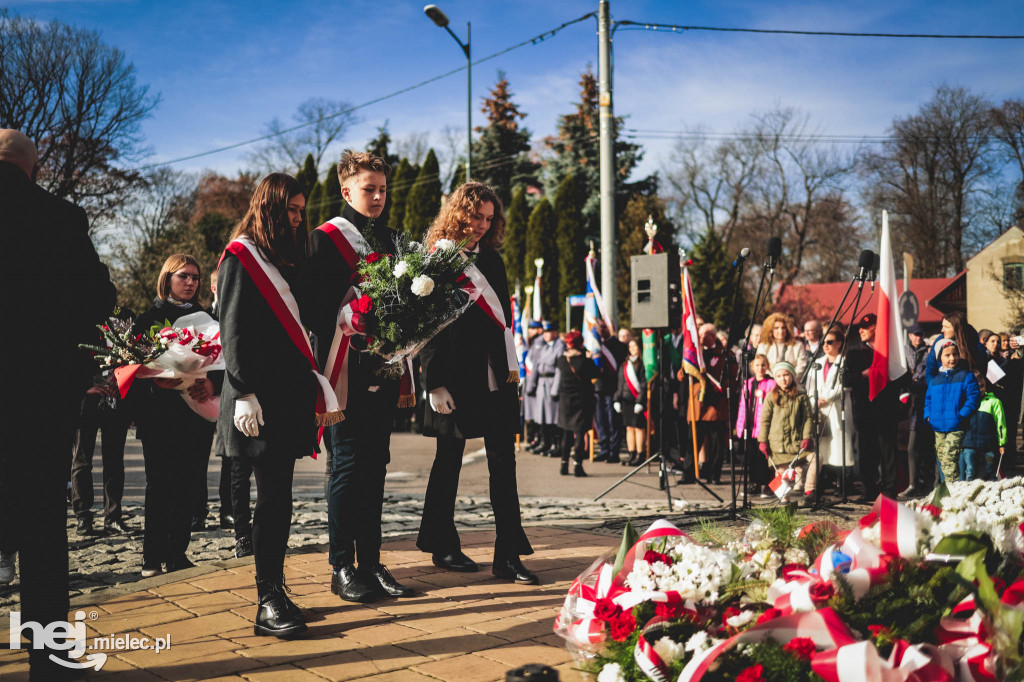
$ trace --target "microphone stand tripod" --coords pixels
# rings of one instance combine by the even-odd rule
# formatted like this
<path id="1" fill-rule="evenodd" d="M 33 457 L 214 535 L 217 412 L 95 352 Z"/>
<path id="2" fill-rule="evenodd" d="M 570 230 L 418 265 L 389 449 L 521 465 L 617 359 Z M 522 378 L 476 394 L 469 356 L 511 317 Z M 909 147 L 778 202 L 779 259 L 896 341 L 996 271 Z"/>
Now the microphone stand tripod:
<path id="1" fill-rule="evenodd" d="M 726 436 L 728 444 L 730 463 L 731 491 L 730 518 L 735 519 L 737 508 L 736 439 L 733 438 L 732 427 L 732 374 L 730 364 L 736 362 L 736 358 L 730 350 L 731 346 L 728 338 L 725 350 L 725 364 L 723 378 L 726 400 Z M 745 258 L 740 257 L 738 264 L 738 269 L 728 327 L 731 338 L 732 330 L 737 328 L 739 309 L 738 311 L 739 293 L 741 289 Z M 745 347 L 741 352 L 740 364 L 737 368 L 737 377 L 741 379 L 741 395 L 746 386 L 746 378 L 749 374 L 749 368 L 747 360 L 747 351 Z M 747 503 L 746 496 L 747 479 L 746 472 L 748 468 L 746 455 L 744 453 L 744 472 L 742 485 L 744 498 L 743 503 L 744 509 Z M 745 405 L 749 409 L 749 394 Z M 749 425 L 750 414 L 744 424 Z M 745 442 L 743 452 L 746 453 Z"/>

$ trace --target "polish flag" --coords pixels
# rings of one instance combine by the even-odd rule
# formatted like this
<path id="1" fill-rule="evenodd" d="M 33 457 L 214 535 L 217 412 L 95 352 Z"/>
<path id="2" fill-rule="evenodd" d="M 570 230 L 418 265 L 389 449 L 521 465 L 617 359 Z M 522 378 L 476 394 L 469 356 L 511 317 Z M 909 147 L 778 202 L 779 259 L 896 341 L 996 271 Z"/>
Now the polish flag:
<path id="1" fill-rule="evenodd" d="M 879 295 L 876 314 L 877 318 L 874 342 L 874 352 L 869 374 L 869 399 L 873 400 L 890 382 L 906 374 L 906 363 L 903 328 L 899 309 L 895 270 L 890 241 L 887 211 L 882 212 L 882 229 L 880 249 Z"/>

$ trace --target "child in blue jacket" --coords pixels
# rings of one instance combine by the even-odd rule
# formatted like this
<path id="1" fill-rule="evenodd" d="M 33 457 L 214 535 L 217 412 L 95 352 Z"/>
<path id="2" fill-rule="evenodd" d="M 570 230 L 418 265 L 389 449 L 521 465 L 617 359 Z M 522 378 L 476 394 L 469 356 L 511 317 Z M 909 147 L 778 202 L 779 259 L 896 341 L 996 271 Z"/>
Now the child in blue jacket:
<path id="1" fill-rule="evenodd" d="M 980 405 L 981 395 L 975 375 L 969 370 L 958 367 L 960 356 L 956 342 L 950 339 L 941 339 L 934 349 L 940 363 L 938 374 L 933 378 L 926 391 L 924 416 L 935 432 L 935 448 L 943 478 L 947 482 L 959 480 L 959 462 L 965 430 L 972 415 Z"/>
<path id="2" fill-rule="evenodd" d="M 989 384 L 983 379 L 979 379 L 979 388 L 983 393 L 979 408 L 971 417 L 963 441 L 960 462 L 960 475 L 962 480 L 972 480 L 983 477 L 987 480 L 997 480 L 997 453 L 1002 455 L 1007 441 L 1007 430 L 1003 404 L 992 392 L 987 390 Z"/>

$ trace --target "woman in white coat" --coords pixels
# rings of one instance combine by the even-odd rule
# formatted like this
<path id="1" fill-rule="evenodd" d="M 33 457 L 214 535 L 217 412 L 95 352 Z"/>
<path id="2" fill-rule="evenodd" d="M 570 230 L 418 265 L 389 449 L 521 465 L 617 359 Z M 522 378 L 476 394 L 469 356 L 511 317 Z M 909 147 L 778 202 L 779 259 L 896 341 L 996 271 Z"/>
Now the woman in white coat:
<path id="1" fill-rule="evenodd" d="M 844 390 L 839 371 L 843 359 L 839 356 L 844 340 L 844 333 L 838 329 L 831 329 L 822 341 L 824 356 L 816 362 L 821 365 L 821 369 L 809 368 L 809 376 L 807 382 L 807 391 L 812 399 L 816 397 L 820 416 L 819 423 L 822 428 L 818 448 L 818 455 L 823 466 L 842 467 L 844 461 L 842 442 L 840 441 L 842 416 L 841 397 L 845 396 L 845 413 L 848 418 L 853 414 L 849 395 Z M 855 462 L 852 441 L 852 423 L 848 421 L 845 431 L 845 458 L 846 466 L 853 467 Z"/>

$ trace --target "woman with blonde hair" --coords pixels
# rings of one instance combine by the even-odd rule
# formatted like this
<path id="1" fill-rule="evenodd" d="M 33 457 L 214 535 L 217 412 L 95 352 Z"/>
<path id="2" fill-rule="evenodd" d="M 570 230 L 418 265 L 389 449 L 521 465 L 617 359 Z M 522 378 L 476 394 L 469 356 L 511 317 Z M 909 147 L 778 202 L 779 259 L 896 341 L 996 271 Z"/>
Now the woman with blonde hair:
<path id="1" fill-rule="evenodd" d="M 469 182 L 456 189 L 448 198 L 429 230 L 424 243 L 430 248 L 442 237 L 463 245 L 464 252 L 475 255 L 475 263 L 468 273 L 481 295 L 460 318 L 437 335 L 421 352 L 422 380 L 429 395 L 430 408 L 425 413 L 423 434 L 436 438 L 436 453 L 429 479 L 416 547 L 431 554 L 435 566 L 458 572 L 477 572 L 477 564 L 463 553 L 454 520 L 455 499 L 466 439 L 483 437 L 490 479 L 490 496 L 496 528 L 492 574 L 522 584 L 537 584 L 539 578 L 522 564 L 520 556 L 534 553 L 522 526 L 515 471 L 515 436 L 520 429 L 517 386 L 518 368 L 512 343 L 512 317 L 507 278 L 502 258 L 497 251 L 505 237 L 505 220 L 502 205 L 494 191 L 483 183 Z"/>
<path id="2" fill-rule="evenodd" d="M 777 362 L 784 361 L 793 365 L 796 373 L 795 378 L 798 382 L 802 382 L 805 374 L 808 361 L 806 350 L 794 334 L 794 321 L 788 314 L 777 312 L 767 316 L 762 325 L 761 342 L 757 348 L 757 353 L 767 355 L 769 362 L 769 366 L 773 368 Z"/>
<path id="3" fill-rule="evenodd" d="M 195 504 L 195 481 L 205 473 L 212 446 L 214 425 L 193 411 L 178 393 L 182 379 L 155 379 L 135 380 L 126 401 L 137 425 L 137 437 L 142 441 L 146 480 L 142 576 L 149 577 L 194 566 L 186 554 L 190 540 Z M 133 326 L 133 334 L 145 333 L 154 325 L 174 324 L 181 317 L 204 310 L 199 303 L 200 266 L 192 255 L 174 254 L 165 261 L 157 280 L 157 296 L 152 307 L 138 317 Z M 187 391 L 196 402 L 202 402 L 219 393 L 223 372 L 211 372 L 207 377 L 196 381 Z"/>

